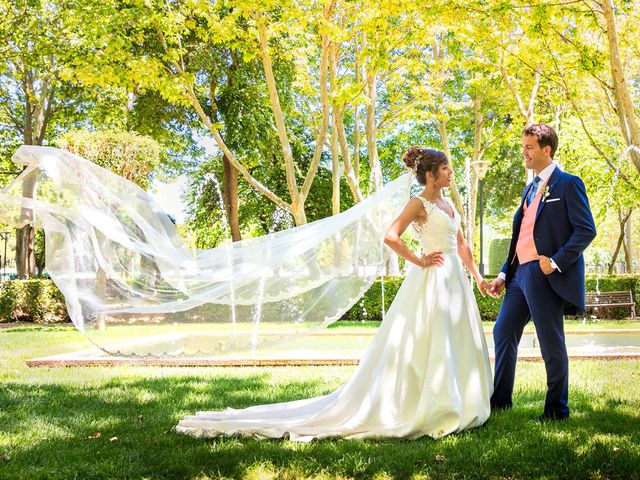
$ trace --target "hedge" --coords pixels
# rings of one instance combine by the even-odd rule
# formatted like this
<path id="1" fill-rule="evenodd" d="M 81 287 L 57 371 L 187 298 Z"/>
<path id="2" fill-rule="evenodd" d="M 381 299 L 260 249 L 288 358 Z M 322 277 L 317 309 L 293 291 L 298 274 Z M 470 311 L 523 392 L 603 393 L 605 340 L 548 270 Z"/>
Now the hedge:
<path id="1" fill-rule="evenodd" d="M 384 290 L 385 294 L 384 303 L 387 310 L 405 277 L 384 277 L 384 281 L 376 280 L 360 301 L 353 306 L 340 320 L 359 321 L 375 320 L 380 321 L 382 318 L 382 283 L 384 283 Z M 494 321 L 498 314 L 501 302 L 501 299 L 496 299 L 489 296 L 483 298 L 476 289 L 475 294 L 482 320 Z"/>
<path id="2" fill-rule="evenodd" d="M 17 280 L 0 282 L 0 323 L 19 321 L 41 323 L 56 323 L 69 321 L 63 296 L 51 280 L 38 279 L 30 280 Z"/>
<path id="3" fill-rule="evenodd" d="M 19 321 L 28 321 L 38 323 L 53 323 L 69 321 L 62 295 L 51 280 L 41 279 L 6 281 L 0 283 L 0 323 Z M 382 282 L 384 286 L 384 300 L 385 310 L 389 307 L 405 277 L 384 277 L 383 282 L 379 279 L 374 282 L 372 286 L 363 296 L 341 319 L 351 321 L 382 320 Z M 640 313 L 640 275 L 615 275 L 599 277 L 590 274 L 586 279 L 587 291 L 595 291 L 597 286 L 600 291 L 626 291 L 631 290 L 636 304 L 636 311 Z M 502 301 L 488 296 L 483 298 L 476 289 L 475 294 L 481 316 L 484 321 L 495 321 Z M 629 308 L 613 308 L 606 312 L 606 318 L 625 318 L 629 316 Z M 201 312 L 204 317 L 212 313 L 206 309 Z"/>
<path id="4" fill-rule="evenodd" d="M 630 274 L 628 275 L 609 275 L 600 277 L 593 275 L 586 276 L 586 289 L 588 292 L 599 291 L 603 292 L 610 291 L 631 291 L 635 305 L 636 313 L 640 314 L 640 274 Z M 619 308 L 610 308 L 606 309 L 607 318 L 626 318 L 630 316 L 630 307 L 621 307 Z M 588 314 L 601 313 L 598 311 L 589 311 Z"/>
<path id="5" fill-rule="evenodd" d="M 498 238 L 492 240 L 489 245 L 489 261 L 488 270 L 491 275 L 498 275 L 502 268 L 505 260 L 508 256 L 511 239 L 509 238 Z"/>
<path id="6" fill-rule="evenodd" d="M 599 277 L 590 274 L 586 278 L 586 291 L 596 291 L 596 284 L 600 291 L 631 291 L 636 305 L 636 312 L 640 314 L 640 275 L 615 275 Z M 382 297 L 381 292 L 381 281 L 377 280 L 358 303 L 351 308 L 342 318 L 342 320 L 360 321 L 371 320 L 381 320 Z M 496 299 L 490 296 L 482 297 L 478 291 L 474 289 L 475 296 L 478 303 L 479 310 L 483 321 L 495 321 L 499 312 L 502 298 Z M 385 305 L 388 309 L 404 277 L 384 277 L 385 291 Z M 630 308 L 612 308 L 606 310 L 606 318 L 626 318 L 630 316 Z M 589 314 L 600 313 L 589 310 Z"/>

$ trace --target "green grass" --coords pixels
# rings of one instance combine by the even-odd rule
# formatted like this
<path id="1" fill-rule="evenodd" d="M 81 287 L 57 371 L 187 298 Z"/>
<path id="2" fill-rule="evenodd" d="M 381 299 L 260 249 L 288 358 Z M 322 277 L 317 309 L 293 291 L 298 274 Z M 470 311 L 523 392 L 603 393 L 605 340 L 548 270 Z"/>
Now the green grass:
<path id="1" fill-rule="evenodd" d="M 640 330 L 640 321 L 624 320 L 611 320 L 605 319 L 591 320 L 589 319 L 584 322 L 581 320 L 566 319 L 564 323 L 566 331 L 594 330 L 603 329 L 631 329 Z M 379 322 L 363 322 L 341 321 L 333 324 L 328 327 L 330 329 L 347 329 L 376 328 L 379 326 Z M 495 322 L 484 321 L 483 324 L 485 331 L 491 331 Z M 529 322 L 524 330 L 534 330 L 533 322 Z"/>
<path id="2" fill-rule="evenodd" d="M 231 369 L 215 368 L 145 368 L 135 367 L 29 369 L 23 364 L 26 359 L 87 348 L 90 344 L 82 335 L 64 326 L 0 330 L 0 458 L 0 479 L 109 479 L 318 478 L 466 478 L 521 479 L 529 478 L 640 479 L 640 365 L 634 361 L 571 361 L 571 419 L 561 423 L 538 425 L 530 421 L 542 408 L 545 389 L 544 366 L 540 363 L 521 363 L 518 367 L 514 410 L 493 415 L 484 427 L 436 441 L 428 438 L 413 441 L 391 440 L 366 441 L 325 440 L 302 445 L 284 440 L 255 440 L 242 438 L 194 439 L 177 435 L 170 431 L 182 416 L 204 409 L 218 409 L 302 398 L 328 393 L 348 379 L 354 367 L 258 368 Z"/>

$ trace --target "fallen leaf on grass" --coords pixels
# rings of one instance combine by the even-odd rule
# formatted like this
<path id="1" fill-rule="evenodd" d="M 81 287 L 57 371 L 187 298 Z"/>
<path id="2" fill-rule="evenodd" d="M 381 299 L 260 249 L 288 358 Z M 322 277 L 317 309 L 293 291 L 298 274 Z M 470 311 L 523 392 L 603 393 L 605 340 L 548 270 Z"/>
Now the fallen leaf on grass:
<path id="1" fill-rule="evenodd" d="M 87 440 L 92 439 L 96 439 L 101 437 L 101 432 L 96 432 L 86 437 Z"/>
<path id="2" fill-rule="evenodd" d="M 113 443 L 114 442 L 118 441 L 118 437 L 114 437 L 116 436 L 113 437 L 108 440 Z"/>
<path id="3" fill-rule="evenodd" d="M 435 456 L 435 460 L 438 461 L 446 461 L 447 459 L 444 455 L 440 454 L 438 454 Z"/>
<path id="4" fill-rule="evenodd" d="M 0 459 L 5 462 L 5 463 L 10 461 L 10 456 L 6 454 L 2 454 L 4 455 L 0 456 Z"/>
<path id="5" fill-rule="evenodd" d="M 141 422 L 144 421 L 144 417 L 143 415 L 139 415 L 137 418 L 137 420 Z"/>

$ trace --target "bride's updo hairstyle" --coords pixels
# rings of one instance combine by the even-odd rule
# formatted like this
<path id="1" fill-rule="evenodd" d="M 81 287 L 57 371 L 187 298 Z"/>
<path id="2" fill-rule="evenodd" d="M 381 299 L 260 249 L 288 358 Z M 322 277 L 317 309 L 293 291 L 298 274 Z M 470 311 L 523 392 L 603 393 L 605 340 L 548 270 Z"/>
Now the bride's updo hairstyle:
<path id="1" fill-rule="evenodd" d="M 402 158 L 406 166 L 413 171 L 419 184 L 425 185 L 426 181 L 426 173 L 430 171 L 436 180 L 438 178 L 440 166 L 448 163 L 448 160 L 443 151 L 416 146 L 412 146 L 407 149 Z"/>

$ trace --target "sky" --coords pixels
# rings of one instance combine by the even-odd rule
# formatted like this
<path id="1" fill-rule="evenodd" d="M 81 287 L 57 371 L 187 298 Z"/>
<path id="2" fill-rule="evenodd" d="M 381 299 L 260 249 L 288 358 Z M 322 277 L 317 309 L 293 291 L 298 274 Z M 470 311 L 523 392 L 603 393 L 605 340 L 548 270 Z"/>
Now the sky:
<path id="1" fill-rule="evenodd" d="M 177 177 L 173 182 L 169 183 L 154 182 L 149 192 L 160 207 L 167 213 L 174 217 L 177 224 L 183 224 L 186 219 L 185 206 L 181 198 L 189 184 L 189 178 L 185 174 Z M 205 149 L 207 155 L 213 155 L 217 153 L 217 147 L 214 140 L 209 137 L 200 137 L 196 139 Z"/>
<path id="2" fill-rule="evenodd" d="M 181 199 L 181 196 L 188 185 L 188 177 L 184 174 L 175 179 L 172 183 L 166 183 L 154 182 L 152 189 L 149 193 L 151 194 L 157 204 L 168 214 L 175 218 L 177 224 L 182 224 L 186 221 L 185 207 Z"/>

